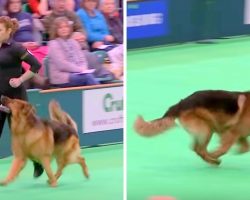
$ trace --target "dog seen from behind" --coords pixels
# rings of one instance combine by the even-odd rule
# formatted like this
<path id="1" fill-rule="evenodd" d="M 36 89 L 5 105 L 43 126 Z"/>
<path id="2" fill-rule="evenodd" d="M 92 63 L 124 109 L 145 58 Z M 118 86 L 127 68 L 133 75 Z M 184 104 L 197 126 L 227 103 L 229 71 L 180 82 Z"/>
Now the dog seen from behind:
<path id="1" fill-rule="evenodd" d="M 9 108 L 11 112 L 10 119 L 10 124 L 12 143 L 11 143 L 13 155 L 13 161 L 8 175 L 4 180 L 0 182 L 1 185 L 6 185 L 14 180 L 18 175 L 25 165 L 28 158 L 29 159 L 34 160 L 42 164 L 46 172 L 50 186 L 56 187 L 58 178 L 60 177 L 65 166 L 72 163 L 78 163 L 81 167 L 84 175 L 87 179 L 89 177 L 88 170 L 85 160 L 81 155 L 78 134 L 77 136 L 76 124 L 72 118 L 62 110 L 57 102 L 50 103 L 49 110 L 51 120 L 42 119 L 37 116 L 34 108 L 32 105 L 25 101 L 17 99 L 13 99 L 3 96 L 1 98 L 2 104 Z M 53 120 L 55 109 L 58 113 L 60 107 L 61 115 L 66 117 L 69 116 L 68 121 L 72 121 L 70 123 L 66 123 L 63 121 L 57 120 Z M 57 166 L 57 170 L 55 174 L 52 171 L 50 163 L 53 157 L 56 159 Z"/>
<path id="2" fill-rule="evenodd" d="M 235 92 L 220 90 L 207 90 L 203 91 L 198 91 L 180 101 L 171 107 L 169 109 L 161 118 L 148 122 L 147 122 L 140 116 L 135 120 L 134 127 L 136 132 L 143 136 L 150 137 L 164 132 L 164 131 L 176 126 L 175 120 L 178 120 L 183 128 L 192 135 L 194 143 L 193 145 L 193 149 L 202 159 L 211 164 L 219 165 L 220 163 L 219 157 L 226 153 L 234 143 L 238 143 L 240 147 L 239 151 L 242 153 L 248 151 L 249 147 L 247 138 L 250 133 L 250 92 Z M 219 147 L 215 151 L 209 152 L 206 150 L 213 133 L 217 133 L 221 141 Z"/>

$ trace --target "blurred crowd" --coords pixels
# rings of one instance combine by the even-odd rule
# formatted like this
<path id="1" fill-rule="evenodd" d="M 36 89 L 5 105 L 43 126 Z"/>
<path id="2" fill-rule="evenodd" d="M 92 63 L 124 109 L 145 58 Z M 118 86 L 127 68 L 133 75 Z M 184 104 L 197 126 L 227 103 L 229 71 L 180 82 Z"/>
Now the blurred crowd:
<path id="1" fill-rule="evenodd" d="M 0 16 L 5 15 L 18 20 L 19 24 L 19 28 L 13 36 L 13 40 L 21 44 L 26 48 L 42 63 L 42 67 L 37 75 L 27 84 L 27 88 L 46 88 L 80 86 L 115 82 L 123 80 L 123 12 L 122 1 L 114 0 L 28 0 L 24 1 L 20 0 L 0 0 Z M 23 67 L 24 71 L 29 69 L 29 65 L 23 62 Z"/>

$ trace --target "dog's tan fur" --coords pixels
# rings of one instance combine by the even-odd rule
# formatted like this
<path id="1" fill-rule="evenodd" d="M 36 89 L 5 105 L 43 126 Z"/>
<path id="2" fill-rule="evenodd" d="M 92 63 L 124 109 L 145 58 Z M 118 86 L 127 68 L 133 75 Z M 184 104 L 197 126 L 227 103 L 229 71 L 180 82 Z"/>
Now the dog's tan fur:
<path id="1" fill-rule="evenodd" d="M 150 137 L 164 132 L 164 131 L 176 126 L 175 120 L 178 119 L 183 128 L 193 136 L 194 140 L 193 150 L 205 161 L 212 164 L 220 164 L 220 160 L 218 158 L 227 152 L 232 145 L 237 142 L 241 147 L 240 152 L 244 152 L 248 151 L 249 146 L 246 138 L 250 132 L 250 92 L 245 92 L 209 91 L 202 92 L 198 92 L 186 98 L 170 108 L 163 117 L 149 122 L 146 122 L 141 116 L 136 119 L 134 126 L 136 132 L 143 136 Z M 217 133 L 221 139 L 221 144 L 218 149 L 210 153 L 207 151 L 207 147 L 213 133 Z M 218 99 L 218 102 L 213 102 L 208 106 L 202 106 L 200 102 L 206 102 L 206 98 L 211 96 Z M 238 106 L 237 110 L 233 113 L 229 113 L 224 110 L 233 109 L 229 106 L 228 108 L 221 108 L 220 105 L 224 106 L 223 101 L 225 101 L 225 105 L 231 105 Z M 217 104 L 217 107 L 212 104 Z M 226 94 L 226 97 L 222 96 Z"/>
<path id="2" fill-rule="evenodd" d="M 34 107 L 25 101 L 4 97 L 1 99 L 3 104 L 11 109 L 11 129 L 13 160 L 11 168 L 8 175 L 1 183 L 1 185 L 6 185 L 15 179 L 26 164 L 27 159 L 32 159 L 42 164 L 48 176 L 48 183 L 53 187 L 57 185 L 57 179 L 61 176 L 63 168 L 70 163 L 78 163 L 82 168 L 85 177 L 89 177 L 87 166 L 84 159 L 80 153 L 80 149 L 79 140 L 74 125 L 73 128 L 60 122 L 56 122 L 52 120 L 43 120 L 37 117 Z M 57 164 L 57 172 L 53 174 L 50 164 L 53 157 L 55 157 Z M 52 105 L 49 110 L 51 114 L 57 108 Z M 66 137 L 62 137 L 62 134 L 66 134 Z"/>
<path id="3" fill-rule="evenodd" d="M 78 128 L 76 123 L 69 114 L 62 110 L 62 109 L 58 102 L 54 100 L 51 100 L 49 103 L 49 109 L 50 119 L 60 122 L 61 122 L 68 125 L 72 127 L 78 132 Z"/>

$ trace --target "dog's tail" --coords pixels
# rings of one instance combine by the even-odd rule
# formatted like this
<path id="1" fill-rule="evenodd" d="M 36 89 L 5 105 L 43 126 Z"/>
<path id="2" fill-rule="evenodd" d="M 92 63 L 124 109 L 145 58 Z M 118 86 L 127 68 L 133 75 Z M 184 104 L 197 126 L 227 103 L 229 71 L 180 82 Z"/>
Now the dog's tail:
<path id="1" fill-rule="evenodd" d="M 78 132 L 77 124 L 76 123 L 69 114 L 62 110 L 61 106 L 60 105 L 57 101 L 53 100 L 52 99 L 49 103 L 49 111 L 50 119 L 53 120 L 63 123 L 67 125 L 68 125 L 73 128 Z"/>
<path id="2" fill-rule="evenodd" d="M 146 122 L 141 115 L 136 120 L 134 124 L 134 128 L 137 133 L 143 136 L 148 137 L 154 136 L 164 132 L 165 131 L 176 126 L 175 119 L 179 116 L 180 110 L 179 104 L 175 104 L 177 105 L 172 106 L 164 115 L 162 118 L 156 119 L 149 122 Z"/>

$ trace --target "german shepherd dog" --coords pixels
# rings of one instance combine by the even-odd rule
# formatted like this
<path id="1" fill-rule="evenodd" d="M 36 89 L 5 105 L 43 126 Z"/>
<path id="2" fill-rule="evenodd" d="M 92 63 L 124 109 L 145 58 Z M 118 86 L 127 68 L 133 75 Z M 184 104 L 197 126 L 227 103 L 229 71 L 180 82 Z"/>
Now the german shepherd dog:
<path id="1" fill-rule="evenodd" d="M 65 166 L 71 163 L 77 163 L 82 167 L 82 171 L 87 179 L 89 176 L 87 166 L 84 159 L 80 153 L 80 148 L 78 136 L 75 128 L 59 121 L 40 119 L 36 114 L 34 107 L 30 104 L 28 102 L 16 99 L 11 99 L 2 95 L 1 100 L 2 104 L 9 108 L 11 112 L 10 121 L 11 119 L 10 127 L 11 131 L 13 159 L 12 165 L 8 175 L 4 180 L 0 182 L 1 185 L 6 185 L 14 180 L 18 175 L 25 165 L 28 158 L 29 159 L 34 160 L 42 164 L 47 174 L 49 186 L 56 187 L 58 178 L 60 177 Z M 50 164 L 53 157 L 55 157 L 57 164 L 57 170 L 55 174 L 53 174 Z M 58 109 L 50 104 L 50 115 L 53 116 L 54 109 Z M 70 116 L 70 120 L 74 121 Z M 57 102 L 55 105 L 59 105 Z"/>
<path id="2" fill-rule="evenodd" d="M 242 153 L 248 151 L 249 147 L 247 140 L 247 137 L 250 133 L 250 92 L 234 92 L 219 90 L 208 90 L 204 91 L 198 91 L 180 101 L 176 104 L 169 108 L 167 112 L 161 118 L 148 122 L 146 122 L 140 115 L 136 120 L 134 124 L 135 131 L 141 135 L 148 137 L 156 135 L 176 126 L 175 120 L 177 119 L 185 130 L 191 134 L 194 139 L 193 149 L 202 159 L 211 164 L 219 165 L 220 163 L 219 157 L 226 153 L 234 143 L 238 143 L 240 147 L 239 151 Z M 219 136 L 221 141 L 219 146 L 214 152 L 208 152 L 207 147 L 213 133 L 217 133 Z"/>

